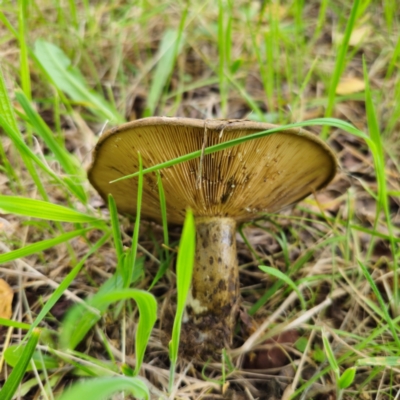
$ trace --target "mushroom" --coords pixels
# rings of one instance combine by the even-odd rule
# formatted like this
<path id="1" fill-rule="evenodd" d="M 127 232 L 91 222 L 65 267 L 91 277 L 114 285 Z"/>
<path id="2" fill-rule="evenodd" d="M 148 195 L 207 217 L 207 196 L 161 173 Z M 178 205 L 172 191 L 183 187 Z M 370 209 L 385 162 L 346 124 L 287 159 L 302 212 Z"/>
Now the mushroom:
<path id="1" fill-rule="evenodd" d="M 231 345 L 236 316 L 239 304 L 239 278 L 236 248 L 236 223 L 253 219 L 260 213 L 272 213 L 297 202 L 329 183 L 336 173 L 337 163 L 334 154 L 324 142 L 314 135 L 302 129 L 288 129 L 242 143 L 224 150 L 205 155 L 203 151 L 206 147 L 278 127 L 273 125 L 245 120 L 204 120 L 183 118 L 151 117 L 127 123 L 110 130 L 101 137 L 94 151 L 93 160 L 88 172 L 89 181 L 106 201 L 109 192 L 113 195 L 119 212 L 134 215 L 136 211 L 137 179 L 127 179 L 112 183 L 110 182 L 138 171 L 138 151 L 143 161 L 144 169 L 201 149 L 203 156 L 163 169 L 161 173 L 167 206 L 168 222 L 174 224 L 182 224 L 188 207 L 192 208 L 196 222 L 196 252 L 191 291 L 187 300 L 187 315 L 183 325 L 183 337 L 186 342 L 186 353 L 197 353 L 203 358 Z M 156 173 L 144 174 L 144 182 L 141 213 L 145 219 L 160 222 L 161 216 Z"/>

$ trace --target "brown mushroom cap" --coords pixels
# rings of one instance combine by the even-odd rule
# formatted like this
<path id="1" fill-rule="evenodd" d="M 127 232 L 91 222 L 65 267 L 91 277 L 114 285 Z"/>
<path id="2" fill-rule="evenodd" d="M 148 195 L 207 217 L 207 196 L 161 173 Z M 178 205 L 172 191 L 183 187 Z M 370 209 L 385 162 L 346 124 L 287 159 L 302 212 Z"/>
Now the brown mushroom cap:
<path id="1" fill-rule="evenodd" d="M 288 129 L 217 152 L 204 156 L 201 171 L 202 181 L 197 180 L 199 173 L 200 157 L 160 170 L 166 198 L 168 219 L 171 223 L 182 224 L 187 207 L 191 207 L 196 217 L 230 217 L 238 221 L 253 219 L 258 212 L 275 212 L 306 197 L 313 192 L 327 185 L 333 178 L 336 172 L 337 164 L 334 154 L 324 142 L 314 135 L 302 129 Z M 138 178 L 128 179 L 113 183 L 109 182 L 139 171 L 138 151 L 141 155 L 144 169 L 198 150 L 226 141 L 277 127 L 271 124 L 242 120 L 203 120 L 183 118 L 151 117 L 127 123 L 110 130 L 101 137 L 94 151 L 92 164 L 88 172 L 89 180 L 105 201 L 110 192 L 113 196 L 120 212 L 134 215 L 136 211 L 137 188 Z M 142 214 L 148 220 L 161 221 L 160 204 L 156 173 L 144 174 Z"/>

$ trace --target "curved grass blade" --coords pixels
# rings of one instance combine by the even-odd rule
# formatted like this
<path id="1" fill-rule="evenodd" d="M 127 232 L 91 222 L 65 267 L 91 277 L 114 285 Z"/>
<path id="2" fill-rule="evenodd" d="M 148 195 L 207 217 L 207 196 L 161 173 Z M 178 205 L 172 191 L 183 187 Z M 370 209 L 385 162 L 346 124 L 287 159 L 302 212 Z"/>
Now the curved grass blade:
<path id="1" fill-rule="evenodd" d="M 102 302 L 108 304 L 122 300 L 133 299 L 137 304 L 139 311 L 139 320 L 136 332 L 135 345 L 136 363 L 134 372 L 135 376 L 139 372 L 150 335 L 156 320 L 157 320 L 157 303 L 153 295 L 146 291 L 135 289 L 124 289 L 113 291 L 103 296 L 99 300 L 100 304 Z"/>
<path id="2" fill-rule="evenodd" d="M 335 100 L 336 89 L 339 82 L 341 76 L 345 68 L 346 64 L 346 56 L 350 40 L 351 34 L 355 25 L 357 17 L 360 0 L 354 0 L 351 11 L 346 27 L 343 39 L 339 49 L 329 88 L 328 98 L 328 102 L 325 113 L 325 117 L 331 117 L 334 108 Z M 325 126 L 321 134 L 322 138 L 326 138 L 328 134 L 328 126 Z"/>
<path id="3" fill-rule="evenodd" d="M 149 391 L 147 387 L 139 378 L 123 377 L 109 377 L 105 378 L 101 378 L 89 379 L 83 382 L 77 384 L 60 396 L 58 400 L 97 399 L 98 400 L 109 399 L 115 393 L 125 391 L 129 392 L 137 399 L 149 399 L 150 397 Z"/>
<path id="4" fill-rule="evenodd" d="M 34 351 L 31 359 L 35 366 L 39 370 L 44 369 L 54 369 L 60 367 L 60 362 L 53 357 L 49 355 L 41 354 L 37 351 Z M 15 367 L 23 355 L 24 347 L 18 344 L 8 347 L 4 353 L 4 358 L 8 365 Z M 27 365 L 26 371 L 31 371 L 34 369 L 31 363 Z"/>
<path id="5" fill-rule="evenodd" d="M 83 339 L 91 328 L 95 325 L 107 308 L 107 306 L 104 302 L 100 303 L 101 298 L 106 294 L 123 287 L 123 281 L 121 275 L 115 274 L 102 285 L 97 293 L 90 298 L 86 300 L 86 307 L 81 304 L 74 305 L 67 313 L 63 321 L 62 327 L 60 331 L 60 347 L 64 349 L 73 350 Z M 99 312 L 95 312 L 96 309 Z"/>
<path id="6" fill-rule="evenodd" d="M 179 54 L 183 41 L 181 32 L 177 30 L 166 30 L 160 44 L 157 56 L 158 60 L 157 66 L 154 72 L 152 84 L 149 93 L 147 101 L 147 107 L 143 116 L 149 116 L 153 115 L 161 96 L 163 90 L 173 70 L 177 54 Z"/>
<path id="7" fill-rule="evenodd" d="M 0 195 L 0 210 L 4 213 L 10 213 L 54 221 L 60 221 L 74 223 L 97 223 L 101 221 L 97 218 L 93 217 L 59 205 L 39 200 L 15 196 L 8 196 Z"/>
<path id="8" fill-rule="evenodd" d="M 338 381 L 338 385 L 341 390 L 345 389 L 351 386 L 354 381 L 356 373 L 356 368 L 354 367 L 350 367 L 345 370 L 341 375 L 339 380 Z"/>
<path id="9" fill-rule="evenodd" d="M 301 303 L 302 309 L 305 310 L 306 308 L 306 303 L 304 298 L 302 294 L 299 290 L 295 283 L 285 274 L 278 270 L 278 269 L 261 265 L 259 268 L 260 269 L 264 272 L 275 277 L 280 280 L 284 282 L 293 289 L 296 293 Z"/>
<path id="10" fill-rule="evenodd" d="M 53 247 L 57 245 L 68 241 L 78 236 L 82 236 L 93 228 L 87 228 L 85 229 L 81 229 L 66 233 L 51 239 L 45 240 L 25 246 L 25 247 L 15 250 L 9 252 L 4 254 L 0 254 L 0 264 L 15 260 L 24 257 L 28 256 L 32 254 L 38 253 Z"/>
<path id="11" fill-rule="evenodd" d="M 10 375 L 0 391 L 0 399 L 5 400 L 10 400 L 13 398 L 16 391 L 24 376 L 26 370 L 31 359 L 39 339 L 40 334 L 40 330 L 34 330 L 28 341 L 24 347 L 24 349 L 18 362 L 12 371 Z"/>
<path id="12" fill-rule="evenodd" d="M 94 91 L 90 89 L 80 71 L 72 66 L 70 60 L 62 50 L 55 45 L 44 40 L 39 39 L 35 42 L 34 51 L 36 58 L 53 82 L 55 86 L 63 92 L 67 93 L 73 100 L 82 104 L 93 111 L 100 119 L 106 119 L 120 123 L 124 123 L 124 118 L 115 110 L 111 104 L 106 101 Z"/>
<path id="13" fill-rule="evenodd" d="M 98 292 L 88 299 L 86 301 L 86 305 L 78 304 L 74 305 L 67 313 L 64 319 L 60 333 L 60 347 L 64 349 L 73 350 L 81 342 L 92 327 L 96 324 L 107 309 L 109 303 L 105 303 L 102 299 L 106 295 L 123 288 L 123 282 L 122 275 L 117 273 L 110 278 L 99 288 Z M 143 269 L 144 258 L 143 257 L 136 259 L 134 274 Z M 132 283 L 134 280 L 132 277 Z"/>

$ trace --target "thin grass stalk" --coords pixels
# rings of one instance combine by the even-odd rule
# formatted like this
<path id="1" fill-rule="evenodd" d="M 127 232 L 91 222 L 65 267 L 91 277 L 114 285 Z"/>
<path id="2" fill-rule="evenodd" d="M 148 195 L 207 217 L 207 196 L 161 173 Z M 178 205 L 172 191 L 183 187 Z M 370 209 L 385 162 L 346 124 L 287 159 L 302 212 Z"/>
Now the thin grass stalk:
<path id="1" fill-rule="evenodd" d="M 18 0 L 18 4 L 19 8 L 18 16 L 19 30 L 18 34 L 20 49 L 20 69 L 21 83 L 22 89 L 28 99 L 31 100 L 31 85 L 28 54 L 28 49 L 26 43 L 25 37 L 26 25 L 26 17 L 28 10 L 28 6 L 29 4 L 27 0 Z"/>
<path id="2" fill-rule="evenodd" d="M 112 194 L 108 194 L 108 203 L 110 214 L 111 224 L 113 236 L 113 240 L 117 258 L 118 262 L 118 265 L 122 265 L 123 258 L 124 254 L 122 241 L 121 234 L 119 226 L 118 214 L 116 204 Z"/>
<path id="3" fill-rule="evenodd" d="M 143 166 L 141 157 L 140 152 L 138 152 L 139 168 L 138 182 L 137 203 L 137 209 L 131 248 L 128 257 L 128 262 L 125 267 L 124 276 L 124 287 L 129 287 L 132 278 L 136 260 L 139 236 L 140 225 L 141 211 L 142 198 L 143 190 Z"/>
<path id="4" fill-rule="evenodd" d="M 269 112 L 273 112 L 275 110 L 274 95 L 275 80 L 274 65 L 274 39 L 272 31 L 272 17 L 270 13 L 269 18 L 270 26 L 270 30 L 264 34 L 266 62 L 265 64 L 266 74 L 266 90 L 268 110 Z"/>
<path id="5" fill-rule="evenodd" d="M 77 29 L 78 27 L 78 12 L 75 0 L 68 0 L 69 10 L 70 10 L 69 14 L 71 18 L 72 25 Z"/>
<path id="6" fill-rule="evenodd" d="M 221 107 L 221 118 L 227 118 L 228 98 L 228 84 L 226 74 L 230 61 L 229 57 L 231 53 L 230 49 L 231 43 L 231 25 L 230 21 L 232 12 L 231 3 L 229 0 L 218 0 L 219 13 L 218 16 L 218 38 L 219 60 L 219 66 L 218 70 L 219 78 L 219 84 Z"/>
<path id="7" fill-rule="evenodd" d="M 180 21 L 177 33 L 177 37 L 174 45 L 173 52 L 173 63 L 176 63 L 178 58 L 179 52 L 184 35 L 188 13 L 189 3 L 188 3 L 184 9 Z M 167 79 L 165 86 L 168 87 L 171 81 L 173 75 L 172 70 Z M 163 96 L 162 101 L 160 108 L 164 108 L 167 99 L 166 96 Z M 183 93 L 183 92 L 177 97 L 176 101 L 177 103 L 179 99 L 182 99 Z"/>
<path id="8" fill-rule="evenodd" d="M 400 55 L 400 36 L 399 36 L 390 60 L 385 79 L 388 80 L 392 77 L 394 70 L 395 72 L 395 68 L 398 64 L 398 62 Z"/>
<path id="9" fill-rule="evenodd" d="M 385 169 L 385 165 L 384 152 L 377 118 L 372 98 L 365 59 L 363 59 L 363 64 L 364 80 L 366 84 L 366 88 L 365 92 L 366 98 L 367 120 L 371 138 L 375 145 L 375 150 L 370 149 L 373 153 L 378 185 L 378 206 L 382 208 L 384 212 L 387 226 L 389 233 L 392 257 L 393 257 L 393 267 L 394 277 L 393 281 L 394 289 L 394 305 L 397 313 L 400 312 L 399 296 L 398 271 L 398 254 L 394 239 L 394 234 L 389 205 L 387 191 L 387 187 Z M 377 212 L 377 217 L 378 219 L 379 212 Z"/>
<path id="10" fill-rule="evenodd" d="M 351 34 L 354 28 L 358 13 L 358 8 L 361 0 L 354 0 L 351 12 L 346 27 L 343 39 L 339 47 L 335 65 L 329 87 L 328 101 L 325 113 L 325 117 L 327 118 L 331 117 L 333 112 L 335 101 L 336 89 L 343 71 L 346 65 L 346 56 L 349 44 Z M 321 133 L 321 138 L 326 139 L 329 132 L 329 127 L 325 125 Z"/>
<path id="11" fill-rule="evenodd" d="M 36 329 L 32 334 L 24 347 L 24 350 L 22 354 L 20 359 L 17 364 L 14 368 L 0 391 L 0 398 L 3 400 L 11 400 L 16 392 L 24 376 L 26 370 L 28 366 L 36 347 L 39 340 L 40 330 Z"/>
<path id="12" fill-rule="evenodd" d="M 398 6 L 399 6 L 396 0 L 383 0 L 384 13 L 386 22 L 386 25 L 390 33 L 392 32 L 393 24 L 393 20 L 396 15 L 398 16 Z"/>
<path id="13" fill-rule="evenodd" d="M 311 40 L 311 44 L 314 44 L 320 35 L 325 23 L 326 17 L 327 7 L 329 3 L 329 0 L 322 0 L 320 3 L 317 24 L 314 34 Z"/>
<path id="14" fill-rule="evenodd" d="M 167 210 L 166 199 L 164 189 L 163 187 L 161 175 L 159 171 L 156 172 L 157 176 L 157 181 L 159 193 L 160 204 L 162 224 L 163 229 L 163 233 L 164 243 L 166 247 L 164 250 L 165 261 L 169 258 L 169 236 L 167 216 Z"/>

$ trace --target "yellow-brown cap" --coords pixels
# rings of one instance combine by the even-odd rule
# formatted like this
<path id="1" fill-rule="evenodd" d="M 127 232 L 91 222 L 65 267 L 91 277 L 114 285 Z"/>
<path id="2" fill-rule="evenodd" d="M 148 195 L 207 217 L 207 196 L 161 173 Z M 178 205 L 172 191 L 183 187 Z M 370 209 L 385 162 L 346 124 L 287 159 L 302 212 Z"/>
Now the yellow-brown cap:
<path id="1" fill-rule="evenodd" d="M 305 130 L 296 128 L 277 132 L 265 137 L 247 141 L 236 146 L 160 170 L 166 198 L 168 221 L 175 224 L 183 224 L 186 208 L 190 206 L 196 217 L 231 217 L 238 221 L 253 219 L 260 212 L 275 212 L 306 197 L 311 193 L 327 185 L 334 177 L 337 167 L 335 155 L 323 141 Z M 138 171 L 138 152 L 140 152 L 144 169 L 206 147 L 277 127 L 273 125 L 244 120 L 204 120 L 183 118 L 151 117 L 127 123 L 110 130 L 101 137 L 93 153 L 93 160 L 88 172 L 89 181 L 106 201 L 109 193 L 113 195 L 120 212 L 134 215 L 136 211 L 137 187 L 138 177 L 113 183 L 109 182 Z M 156 173 L 149 173 L 144 176 L 143 198 L 141 213 L 145 219 L 161 221 L 160 204 Z"/>

